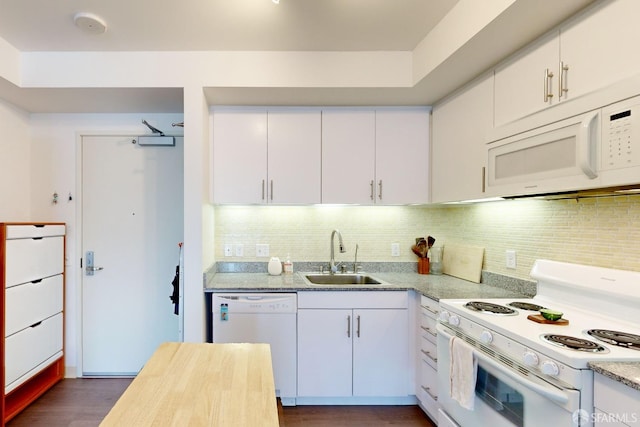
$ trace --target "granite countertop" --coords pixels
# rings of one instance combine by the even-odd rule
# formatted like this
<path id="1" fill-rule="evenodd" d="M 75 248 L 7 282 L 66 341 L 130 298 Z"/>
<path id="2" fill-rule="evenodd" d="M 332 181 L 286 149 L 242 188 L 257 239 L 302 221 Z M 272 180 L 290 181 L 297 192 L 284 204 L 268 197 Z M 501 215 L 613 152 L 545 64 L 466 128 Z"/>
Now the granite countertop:
<path id="1" fill-rule="evenodd" d="M 640 390 L 640 361 L 636 362 L 590 362 L 588 365 L 592 370 L 616 381 L 620 382 L 636 390 Z"/>
<path id="2" fill-rule="evenodd" d="M 524 298 L 530 296 L 524 291 L 507 287 L 472 282 L 445 275 L 423 275 L 415 273 L 395 272 L 389 272 L 371 273 L 370 275 L 384 282 L 380 285 L 309 285 L 301 276 L 298 271 L 291 274 L 283 274 L 279 276 L 271 276 L 266 273 L 216 273 L 207 277 L 205 281 L 205 292 L 239 291 L 266 291 L 275 292 L 298 291 L 308 291 L 355 290 L 368 291 L 413 290 L 434 300 L 458 298 Z"/>

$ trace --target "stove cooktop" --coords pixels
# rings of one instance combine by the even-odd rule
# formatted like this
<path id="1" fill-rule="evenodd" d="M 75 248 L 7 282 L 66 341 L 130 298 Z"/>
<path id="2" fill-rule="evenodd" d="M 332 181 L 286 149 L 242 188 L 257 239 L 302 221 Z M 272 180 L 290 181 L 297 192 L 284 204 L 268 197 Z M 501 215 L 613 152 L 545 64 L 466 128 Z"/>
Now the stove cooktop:
<path id="1" fill-rule="evenodd" d="M 635 350 L 640 350 L 640 325 L 627 323 L 621 320 L 606 317 L 573 307 L 534 298 L 518 300 L 501 299 L 463 300 L 440 300 L 442 310 L 459 315 L 487 329 L 543 354 L 550 358 L 579 369 L 584 369 L 589 361 L 608 360 L 614 361 L 639 360 L 640 354 Z M 537 323 L 526 317 L 544 307 L 564 312 L 563 319 L 567 320 L 569 324 Z M 545 338 L 545 336 L 565 336 L 565 343 L 561 344 Z M 497 315 L 493 312 L 480 310 L 476 307 L 490 308 L 507 315 Z M 491 346 L 500 346 L 502 340 L 494 340 Z M 472 302 L 473 308 L 467 305 Z"/>

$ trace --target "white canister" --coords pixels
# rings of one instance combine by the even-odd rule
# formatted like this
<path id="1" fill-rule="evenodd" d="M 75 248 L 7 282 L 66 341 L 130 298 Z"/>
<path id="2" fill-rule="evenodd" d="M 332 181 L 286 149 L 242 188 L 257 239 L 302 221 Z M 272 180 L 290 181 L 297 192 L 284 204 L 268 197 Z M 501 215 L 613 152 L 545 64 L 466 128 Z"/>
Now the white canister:
<path id="1" fill-rule="evenodd" d="M 280 275 L 282 272 L 282 264 L 278 257 L 272 257 L 269 262 L 268 265 L 268 273 L 271 275 Z"/>

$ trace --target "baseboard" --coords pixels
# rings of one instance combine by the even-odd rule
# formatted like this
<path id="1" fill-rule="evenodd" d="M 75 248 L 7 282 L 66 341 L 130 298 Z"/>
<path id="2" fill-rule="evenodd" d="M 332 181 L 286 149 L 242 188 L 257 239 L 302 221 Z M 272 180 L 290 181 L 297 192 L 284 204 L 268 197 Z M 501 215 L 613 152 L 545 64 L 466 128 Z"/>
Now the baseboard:
<path id="1" fill-rule="evenodd" d="M 65 366 L 65 369 L 64 378 L 77 378 L 77 367 L 75 366 Z"/>
<path id="2" fill-rule="evenodd" d="M 418 401 L 415 395 L 408 395 L 410 396 L 390 397 L 310 397 L 296 397 L 296 405 L 416 405 Z"/>

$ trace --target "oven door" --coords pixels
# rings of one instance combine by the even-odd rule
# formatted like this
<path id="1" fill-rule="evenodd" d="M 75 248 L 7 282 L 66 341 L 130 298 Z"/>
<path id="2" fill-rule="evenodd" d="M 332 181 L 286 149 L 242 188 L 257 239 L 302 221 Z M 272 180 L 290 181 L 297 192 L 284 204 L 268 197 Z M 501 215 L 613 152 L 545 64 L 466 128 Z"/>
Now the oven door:
<path id="1" fill-rule="evenodd" d="M 463 427 L 482 425 L 494 427 L 534 427 L 545 425 L 551 421 L 555 425 L 569 426 L 588 425 L 579 423 L 580 391 L 572 389 L 562 389 L 550 384 L 534 375 L 525 375 L 499 362 L 479 350 L 474 352 L 478 365 L 474 404 L 474 410 L 470 411 L 462 407 L 450 397 L 449 359 L 449 342 L 451 335 L 442 325 L 438 325 L 438 379 L 439 401 L 443 410 L 450 419 L 442 425 L 455 425 L 454 422 Z"/>

